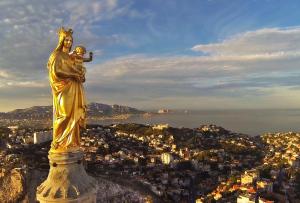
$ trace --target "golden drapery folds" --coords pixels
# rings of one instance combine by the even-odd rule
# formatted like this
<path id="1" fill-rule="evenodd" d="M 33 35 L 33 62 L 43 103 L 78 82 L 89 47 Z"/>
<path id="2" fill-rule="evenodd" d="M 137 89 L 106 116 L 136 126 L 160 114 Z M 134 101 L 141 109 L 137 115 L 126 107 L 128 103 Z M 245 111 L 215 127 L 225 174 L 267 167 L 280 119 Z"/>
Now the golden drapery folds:
<path id="1" fill-rule="evenodd" d="M 53 96 L 53 139 L 50 152 L 66 152 L 79 150 L 80 146 L 80 128 L 85 126 L 86 103 L 82 81 L 82 77 L 74 72 L 74 62 L 69 54 L 73 41 L 72 34 L 72 30 L 66 31 L 62 27 L 59 31 L 59 40 L 58 45 L 49 58 L 48 64 L 49 78 Z"/>

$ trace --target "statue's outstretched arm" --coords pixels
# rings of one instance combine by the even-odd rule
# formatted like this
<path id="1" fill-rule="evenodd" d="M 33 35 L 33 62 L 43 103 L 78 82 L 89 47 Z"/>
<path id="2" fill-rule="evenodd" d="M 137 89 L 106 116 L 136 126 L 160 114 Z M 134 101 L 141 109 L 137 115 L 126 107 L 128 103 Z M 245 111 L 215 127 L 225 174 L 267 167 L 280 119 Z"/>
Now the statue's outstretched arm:
<path id="1" fill-rule="evenodd" d="M 83 58 L 83 62 L 91 62 L 93 59 L 93 54 L 91 51 L 89 54 L 89 58 Z"/>

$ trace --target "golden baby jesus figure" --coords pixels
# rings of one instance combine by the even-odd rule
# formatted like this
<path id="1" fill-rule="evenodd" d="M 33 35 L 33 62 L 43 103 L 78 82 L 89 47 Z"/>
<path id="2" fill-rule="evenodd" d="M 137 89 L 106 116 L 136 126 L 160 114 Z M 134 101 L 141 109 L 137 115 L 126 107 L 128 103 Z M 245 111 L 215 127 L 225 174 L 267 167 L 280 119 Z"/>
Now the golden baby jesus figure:
<path id="1" fill-rule="evenodd" d="M 74 62 L 73 71 L 74 71 L 83 77 L 83 83 L 85 79 L 86 69 L 83 65 L 83 62 L 91 62 L 93 59 L 93 53 L 91 52 L 89 52 L 89 58 L 84 58 L 84 56 L 86 53 L 86 48 L 82 46 L 76 46 L 75 48 L 70 54 L 71 57 Z"/>

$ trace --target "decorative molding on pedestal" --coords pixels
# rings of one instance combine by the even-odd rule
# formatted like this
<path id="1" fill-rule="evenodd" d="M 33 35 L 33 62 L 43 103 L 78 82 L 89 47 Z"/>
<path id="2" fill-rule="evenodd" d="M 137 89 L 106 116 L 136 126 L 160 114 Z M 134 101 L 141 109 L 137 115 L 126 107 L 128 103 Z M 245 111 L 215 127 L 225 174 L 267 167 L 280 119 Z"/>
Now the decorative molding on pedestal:
<path id="1" fill-rule="evenodd" d="M 93 178 L 87 175 L 82 163 L 83 159 L 83 151 L 74 151 L 76 152 L 53 153 L 49 153 L 50 170 L 47 178 L 37 189 L 37 200 L 41 203 L 59 203 L 96 203 L 97 189 L 97 181 Z"/>

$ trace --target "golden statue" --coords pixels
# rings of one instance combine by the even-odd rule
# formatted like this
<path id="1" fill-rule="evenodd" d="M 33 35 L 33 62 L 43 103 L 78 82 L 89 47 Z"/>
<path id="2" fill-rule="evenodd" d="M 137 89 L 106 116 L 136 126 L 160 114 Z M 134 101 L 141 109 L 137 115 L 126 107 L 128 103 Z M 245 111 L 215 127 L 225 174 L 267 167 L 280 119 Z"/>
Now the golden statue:
<path id="1" fill-rule="evenodd" d="M 67 152 L 80 150 L 80 128 L 85 128 L 86 101 L 84 92 L 83 83 L 85 80 L 85 69 L 83 66 L 82 62 L 87 62 L 92 60 L 92 53 L 90 53 L 90 59 L 84 59 L 83 56 L 85 52 L 85 47 L 82 48 L 84 52 L 77 53 L 80 49 L 77 48 L 77 51 L 70 53 L 73 42 L 72 29 L 66 30 L 63 27 L 59 29 L 58 34 L 59 38 L 57 47 L 55 49 L 51 54 L 47 64 L 49 72 L 49 78 L 53 96 L 53 140 L 51 146 L 50 152 L 56 153 L 57 152 Z"/>
<path id="2" fill-rule="evenodd" d="M 72 29 L 66 30 L 62 27 L 58 33 L 59 37 L 58 44 L 54 51 L 52 52 L 48 61 L 49 78 L 53 96 L 53 139 L 50 150 L 48 155 L 50 168 L 47 179 L 40 184 L 37 188 L 36 195 L 37 200 L 41 203 L 63 203 L 73 203 L 78 202 L 93 203 L 97 203 L 97 197 L 98 185 L 97 180 L 89 176 L 84 169 L 82 161 L 84 160 L 83 152 L 80 148 L 80 128 L 85 128 L 85 124 L 86 104 L 83 86 L 83 82 L 85 82 L 85 69 L 82 62 L 87 62 L 92 60 L 92 52 L 89 59 L 84 58 L 85 51 L 84 47 L 77 48 L 74 52 L 70 52 L 73 42 L 72 33 Z"/>

